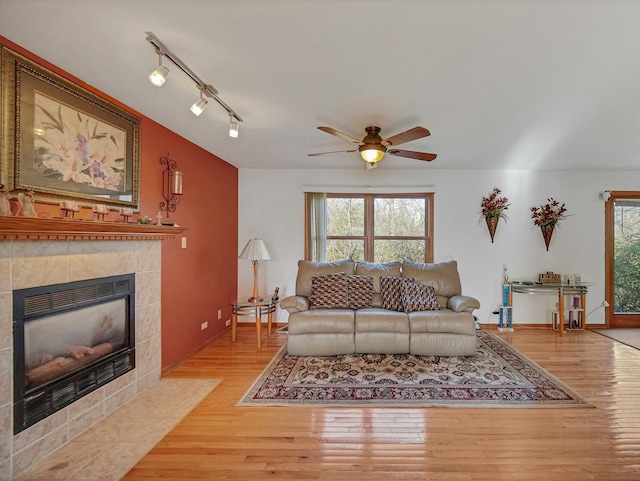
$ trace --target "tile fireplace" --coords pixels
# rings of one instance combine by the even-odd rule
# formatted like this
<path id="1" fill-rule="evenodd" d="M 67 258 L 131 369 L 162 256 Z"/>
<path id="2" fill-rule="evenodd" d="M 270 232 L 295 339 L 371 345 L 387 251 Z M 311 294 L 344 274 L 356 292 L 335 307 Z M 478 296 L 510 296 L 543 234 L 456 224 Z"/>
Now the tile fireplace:
<path id="1" fill-rule="evenodd" d="M 117 409 L 140 392 L 153 385 L 161 378 L 161 240 L 114 239 L 110 240 L 0 240 L 0 481 L 13 479 L 34 463 L 44 458 Z M 135 368 L 128 370 L 106 383 L 100 385 L 67 405 L 64 392 L 60 394 L 63 406 L 47 417 L 21 430 L 15 425 L 14 416 L 15 393 L 13 380 L 14 370 L 21 369 L 15 357 L 25 357 L 14 353 L 13 327 L 14 323 L 14 291 L 65 284 L 81 287 L 84 281 L 130 275 L 135 276 L 129 301 L 112 298 L 106 314 L 118 318 L 119 309 L 128 304 L 133 324 L 128 332 L 126 326 L 124 337 L 134 344 L 129 347 L 135 350 Z M 113 360 L 113 372 L 118 371 L 128 362 L 133 366 L 133 358 Z M 107 361 L 112 363 L 111 355 L 122 354 L 122 346 L 106 356 Z M 104 313 L 90 311 L 88 317 L 104 317 Z M 73 374 L 63 373 L 62 379 L 72 378 Z M 31 387 L 23 382 L 26 392 L 31 392 Z M 50 385 L 47 379 L 39 387 Z M 80 345 L 90 341 L 80 338 Z M 45 380 L 49 374 L 40 372 Z M 50 336 L 37 334 L 37 338 Z M 82 380 L 81 392 L 85 385 Z"/>

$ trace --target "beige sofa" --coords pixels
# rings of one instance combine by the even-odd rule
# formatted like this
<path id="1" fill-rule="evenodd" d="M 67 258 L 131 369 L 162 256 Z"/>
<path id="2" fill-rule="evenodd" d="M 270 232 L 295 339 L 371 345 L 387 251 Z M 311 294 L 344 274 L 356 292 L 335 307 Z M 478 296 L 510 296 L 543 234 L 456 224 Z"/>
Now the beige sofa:
<path id="1" fill-rule="evenodd" d="M 477 299 L 461 295 L 461 285 L 456 261 L 431 264 L 397 261 L 381 264 L 348 260 L 332 263 L 319 263 L 299 260 L 295 295 L 281 300 L 281 307 L 289 311 L 288 338 L 288 353 L 295 356 L 309 355 L 324 356 L 355 353 L 409 353 L 419 355 L 456 356 L 474 355 L 477 345 L 473 310 L 481 307 Z M 344 278 L 347 285 L 347 300 L 344 299 Z M 370 286 L 370 299 L 366 299 L 368 294 L 366 285 Z M 321 287 L 329 292 L 320 292 Z"/>

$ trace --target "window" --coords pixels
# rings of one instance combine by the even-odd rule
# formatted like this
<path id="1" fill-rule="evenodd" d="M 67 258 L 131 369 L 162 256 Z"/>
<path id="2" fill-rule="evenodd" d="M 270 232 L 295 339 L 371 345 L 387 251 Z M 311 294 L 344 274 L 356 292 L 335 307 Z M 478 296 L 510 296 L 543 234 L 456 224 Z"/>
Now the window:
<path id="1" fill-rule="evenodd" d="M 348 258 L 380 263 L 396 260 L 411 260 L 417 262 L 433 262 L 433 239 L 432 232 L 433 194 L 329 194 L 307 193 L 307 231 L 306 236 L 307 258 L 311 260 L 332 262 Z"/>

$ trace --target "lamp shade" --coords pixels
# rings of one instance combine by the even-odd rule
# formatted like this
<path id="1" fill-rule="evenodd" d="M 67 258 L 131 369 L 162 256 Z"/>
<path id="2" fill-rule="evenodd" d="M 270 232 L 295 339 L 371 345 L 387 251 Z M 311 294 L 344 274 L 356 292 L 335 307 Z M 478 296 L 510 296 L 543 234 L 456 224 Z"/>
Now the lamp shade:
<path id="1" fill-rule="evenodd" d="M 265 260 L 270 260 L 270 255 L 263 240 L 259 239 L 250 239 L 247 243 L 242 251 L 239 256 L 240 259 L 250 260 L 254 261 Z"/>

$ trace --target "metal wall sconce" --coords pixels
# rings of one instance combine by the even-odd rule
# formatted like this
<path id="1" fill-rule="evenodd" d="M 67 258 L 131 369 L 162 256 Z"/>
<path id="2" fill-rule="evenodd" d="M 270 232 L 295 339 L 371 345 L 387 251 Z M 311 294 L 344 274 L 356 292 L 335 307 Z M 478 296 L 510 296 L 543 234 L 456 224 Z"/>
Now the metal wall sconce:
<path id="1" fill-rule="evenodd" d="M 165 201 L 160 203 L 160 208 L 166 212 L 168 218 L 170 212 L 175 212 L 177 206 L 181 200 L 183 192 L 183 172 L 177 170 L 177 164 L 175 160 L 170 158 L 168 153 L 166 157 L 160 157 L 160 164 L 166 167 L 162 175 L 162 193 Z"/>

